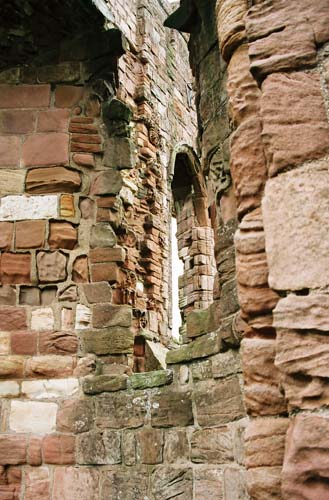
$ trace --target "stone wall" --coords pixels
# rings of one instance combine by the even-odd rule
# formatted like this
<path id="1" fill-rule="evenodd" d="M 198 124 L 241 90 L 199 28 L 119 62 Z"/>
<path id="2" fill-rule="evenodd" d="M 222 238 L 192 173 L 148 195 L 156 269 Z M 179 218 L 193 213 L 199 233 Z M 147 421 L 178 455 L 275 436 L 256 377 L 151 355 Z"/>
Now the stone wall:
<path id="1" fill-rule="evenodd" d="M 243 361 L 246 408 L 252 419 L 246 431 L 246 464 L 248 468 L 248 487 L 251 498 L 313 498 L 314 493 L 324 498 L 328 496 L 327 475 L 324 471 L 323 452 L 327 447 L 324 435 L 327 429 L 325 375 L 320 367 L 327 340 L 319 323 L 326 300 L 324 290 L 327 285 L 324 257 L 328 243 L 321 233 L 327 217 L 326 204 L 322 194 L 329 140 L 326 103 L 327 95 L 325 70 L 328 35 L 328 5 L 324 1 L 315 7 L 306 1 L 298 4 L 298 14 L 292 5 L 279 2 L 256 3 L 248 10 L 247 2 L 217 1 L 217 17 L 221 51 L 228 64 L 227 88 L 230 99 L 231 118 L 236 129 L 231 141 L 231 169 L 237 197 L 240 223 L 236 237 L 238 293 L 242 311 L 249 328 L 243 342 Z"/>

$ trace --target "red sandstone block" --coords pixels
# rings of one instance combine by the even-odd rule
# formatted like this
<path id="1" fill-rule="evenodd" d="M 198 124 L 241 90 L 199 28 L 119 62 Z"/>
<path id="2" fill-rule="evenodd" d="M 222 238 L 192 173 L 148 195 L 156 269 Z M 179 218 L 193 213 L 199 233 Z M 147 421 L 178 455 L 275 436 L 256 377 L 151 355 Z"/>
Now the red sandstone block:
<path id="1" fill-rule="evenodd" d="M 69 108 L 79 103 L 83 96 L 84 88 L 80 86 L 65 85 L 61 85 L 56 87 L 55 94 L 55 106 L 59 108 Z"/>
<path id="2" fill-rule="evenodd" d="M 107 281 L 111 283 L 115 283 L 120 281 L 120 268 L 114 263 L 100 263 L 98 264 L 93 264 L 91 267 L 91 277 L 93 282 Z"/>
<path id="3" fill-rule="evenodd" d="M 68 435 L 48 435 L 43 439 L 42 446 L 43 455 L 45 463 L 62 465 L 69 464 L 73 464 L 75 461 L 75 437 Z"/>
<path id="4" fill-rule="evenodd" d="M 37 353 L 37 334 L 33 332 L 13 332 L 11 336 L 11 348 L 12 354 L 23 355 L 33 355 Z"/>
<path id="5" fill-rule="evenodd" d="M 45 234 L 46 222 L 43 220 L 39 220 L 37 221 L 21 221 L 16 223 L 16 249 L 43 248 L 45 241 Z"/>
<path id="6" fill-rule="evenodd" d="M 27 441 L 25 436 L 5 435 L 0 435 L 0 465 L 17 465 L 26 463 L 27 445 Z"/>
<path id="7" fill-rule="evenodd" d="M 25 254 L 3 253 L 1 257 L 1 264 L 0 281 L 4 284 L 31 284 L 31 254 Z"/>
<path id="8" fill-rule="evenodd" d="M 27 325 L 26 324 L 27 319 L 26 318 L 26 312 L 25 308 L 12 306 L 0 306 L 0 331 L 6 331 L 25 330 Z"/>
<path id="9" fill-rule="evenodd" d="M 42 439 L 38 437 L 30 437 L 28 445 L 27 456 L 27 461 L 29 465 L 33 466 L 37 466 L 41 465 L 42 461 L 42 457 L 41 448 Z"/>
<path id="10" fill-rule="evenodd" d="M 0 136 L 0 166 L 5 166 L 9 167 L 14 166 L 19 166 L 21 145 L 20 138 L 15 136 Z"/>
<path id="11" fill-rule="evenodd" d="M 0 249 L 3 250 L 9 250 L 11 246 L 13 234 L 14 226 L 14 224 L 10 222 L 0 222 Z"/>
<path id="12" fill-rule="evenodd" d="M 45 111 L 40 111 L 38 117 L 37 128 L 37 132 L 66 132 L 68 129 L 69 120 L 70 112 L 68 109 L 53 109 Z"/>
<path id="13" fill-rule="evenodd" d="M 65 164 L 69 164 L 69 135 L 64 133 L 50 133 L 48 134 L 39 134 L 28 136 L 23 145 L 23 162 L 25 166 L 54 165 Z"/>
<path id="14" fill-rule="evenodd" d="M 0 112 L 0 132 L 6 134 L 24 134 L 33 132 L 34 130 L 37 113 L 31 110 L 4 110 Z"/>
<path id="15" fill-rule="evenodd" d="M 2 85 L 0 87 L 0 108 L 31 108 L 48 107 L 50 103 L 50 85 L 20 85 L 18 86 Z"/>

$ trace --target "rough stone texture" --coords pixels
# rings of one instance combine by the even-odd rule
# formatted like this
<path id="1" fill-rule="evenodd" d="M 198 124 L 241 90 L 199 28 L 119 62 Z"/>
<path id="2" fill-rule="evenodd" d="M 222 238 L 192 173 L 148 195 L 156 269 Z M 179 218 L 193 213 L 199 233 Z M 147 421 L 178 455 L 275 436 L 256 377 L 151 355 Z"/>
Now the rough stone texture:
<path id="1" fill-rule="evenodd" d="M 52 222 L 50 225 L 50 230 L 48 242 L 51 249 L 63 248 L 71 250 L 76 246 L 77 242 L 77 229 L 69 223 L 63 222 Z"/>
<path id="2" fill-rule="evenodd" d="M 15 220 L 38 219 L 45 219 L 53 217 L 57 217 L 58 205 L 58 201 L 57 196 L 7 196 L 1 199 L 0 208 L 0 220 L 6 220 L 11 221 Z"/>
<path id="3" fill-rule="evenodd" d="M 202 381 L 196 384 L 194 391 L 194 396 L 196 407 L 196 412 L 198 424 L 202 427 L 207 427 L 225 424 L 233 420 L 243 417 L 245 412 L 241 396 L 241 389 L 238 377 L 234 377 L 224 381 L 219 384 L 214 381 Z"/>
<path id="4" fill-rule="evenodd" d="M 26 309 L 12 306 L 0 306 L 0 322 L 2 331 L 9 331 L 24 330 L 26 327 L 27 318 L 26 317 Z"/>
<path id="5" fill-rule="evenodd" d="M 329 421 L 326 415 L 298 415 L 292 421 L 287 436 L 286 451 L 282 476 L 282 490 L 284 498 L 308 498 L 306 499 L 325 498 L 328 496 L 328 432 Z"/>
<path id="6" fill-rule="evenodd" d="M 40 281 L 46 283 L 56 282 L 60 281 L 64 281 L 66 277 L 66 264 L 67 260 L 64 254 L 54 251 L 56 252 L 39 252 L 37 255 L 37 261 L 38 273 Z"/>
<path id="7" fill-rule="evenodd" d="M 135 470 L 127 469 L 122 467 L 109 469 L 103 472 L 101 476 L 101 486 L 100 499 L 105 500 L 111 498 L 123 499 L 128 500 L 133 500 L 137 498 L 147 498 L 149 489 L 148 487 L 149 475 L 145 466 L 142 468 L 136 468 Z"/>
<path id="8" fill-rule="evenodd" d="M 318 293 L 305 296 L 290 294 L 285 298 L 279 301 L 274 311 L 274 326 L 280 328 L 301 329 L 303 330 L 314 329 L 327 332 L 329 329 L 329 322 L 327 312 L 329 298 L 328 295 Z"/>
<path id="9" fill-rule="evenodd" d="M 49 168 L 41 168 L 29 170 L 26 179 L 26 191 L 30 193 L 40 194 L 57 193 L 71 193 L 77 191 L 81 184 L 80 174 L 75 170 L 68 169 L 64 167 L 51 167 Z"/>
<path id="10" fill-rule="evenodd" d="M 106 431 L 102 433 L 90 432 L 82 434 L 78 439 L 78 463 L 85 465 L 111 465 L 121 463 L 121 441 L 120 432 L 114 431 Z"/>
<path id="11" fill-rule="evenodd" d="M 227 89 L 230 101 L 230 113 L 234 123 L 238 126 L 241 122 L 254 117 L 259 113 L 260 105 L 259 101 L 261 94 L 260 90 L 257 85 L 250 72 L 250 62 L 248 54 L 248 44 L 243 44 L 234 52 L 228 66 L 228 74 Z"/>
<path id="12" fill-rule="evenodd" d="M 22 221 L 16 223 L 16 234 L 15 245 L 17 249 L 40 248 L 44 246 L 45 242 L 45 235 L 46 225 L 45 221 Z"/>
<path id="13" fill-rule="evenodd" d="M 123 392 L 100 396 L 96 401 L 96 423 L 100 429 L 112 428 L 116 429 L 121 428 L 134 428 L 139 427 L 144 424 L 147 407 L 147 396 L 140 392 L 137 392 L 131 395 Z"/>
<path id="14" fill-rule="evenodd" d="M 280 379 L 278 369 L 274 366 L 275 352 L 275 340 L 256 339 L 244 339 L 243 344 L 242 357 L 245 388 L 245 401 L 248 414 L 258 416 L 275 415 L 286 412 L 286 405 L 283 397 L 279 390 L 279 385 Z"/>
<path id="15" fill-rule="evenodd" d="M 23 171 L 8 170 L 4 170 L 0 169 L 0 195 L 12 195 L 19 194 L 23 193 L 24 189 L 24 184 L 25 176 Z"/>
<path id="16" fill-rule="evenodd" d="M 222 54 L 225 60 L 228 61 L 235 49 L 245 38 L 245 26 L 244 17 L 248 8 L 248 4 L 246 0 L 218 0 L 216 6 L 218 37 L 219 35 L 220 46 Z"/>
<path id="17" fill-rule="evenodd" d="M 123 183 L 121 173 L 114 169 L 110 169 L 110 170 L 96 174 L 93 180 L 91 187 L 90 194 L 93 195 L 107 195 L 111 194 L 115 195 L 119 193 Z"/>
<path id="18" fill-rule="evenodd" d="M 298 290 L 306 288 L 319 288 L 327 285 L 327 278 L 323 270 L 329 266 L 328 247 L 326 235 L 326 228 L 329 222 L 329 204 L 326 189 L 329 179 L 327 162 L 316 162 L 294 171 L 285 173 L 267 183 L 263 203 L 263 209 L 266 243 L 266 249 L 269 267 L 269 283 L 272 288 L 279 290 Z"/>
<path id="19" fill-rule="evenodd" d="M 91 468 L 83 468 L 79 469 L 74 467 L 55 468 L 54 479 L 53 500 L 65 500 L 70 498 L 73 500 L 98 500 L 98 483 L 99 471 Z"/>
<path id="20" fill-rule="evenodd" d="M 96 354 L 112 354 L 131 353 L 133 349 L 134 339 L 133 333 L 128 328 L 116 327 L 112 327 L 102 330 L 88 331 L 83 333 L 82 336 L 85 352 L 92 352 Z"/>
<path id="21" fill-rule="evenodd" d="M 198 463 L 223 464 L 234 460 L 233 451 L 233 436 L 227 427 L 220 427 L 213 429 L 204 429 L 193 433 L 191 440 L 191 458 L 193 462 Z"/>
<path id="22" fill-rule="evenodd" d="M 188 391 L 176 391 L 168 389 L 162 389 L 152 398 L 151 419 L 152 426 L 157 427 L 187 426 L 193 422 L 191 393 Z"/>
<path id="23" fill-rule="evenodd" d="M 31 254 L 24 254 L 4 253 L 1 257 L 1 273 L 0 271 L 1 282 L 4 284 L 31 284 Z"/>
<path id="24" fill-rule="evenodd" d="M 162 500 L 166 500 L 177 497 L 183 500 L 190 500 L 192 497 L 192 470 L 188 468 L 159 467 L 154 474 L 152 481 L 152 491 L 155 498 Z"/>
<path id="25" fill-rule="evenodd" d="M 285 169 L 301 165 L 305 161 L 317 159 L 325 156 L 329 150 L 329 128 L 318 74 L 312 74 L 300 72 L 287 74 L 282 73 L 270 75 L 264 83 L 262 88 L 261 109 L 263 124 L 262 138 L 264 143 L 269 169 L 269 175 L 273 176 Z M 285 112 L 289 107 L 289 113 Z"/>
<path id="26" fill-rule="evenodd" d="M 259 418 L 250 422 L 247 428 L 245 436 L 246 445 L 246 465 L 248 468 L 269 467 L 280 466 L 283 462 L 285 442 L 285 438 L 289 423 L 289 419 L 283 418 L 274 419 L 272 418 Z"/>

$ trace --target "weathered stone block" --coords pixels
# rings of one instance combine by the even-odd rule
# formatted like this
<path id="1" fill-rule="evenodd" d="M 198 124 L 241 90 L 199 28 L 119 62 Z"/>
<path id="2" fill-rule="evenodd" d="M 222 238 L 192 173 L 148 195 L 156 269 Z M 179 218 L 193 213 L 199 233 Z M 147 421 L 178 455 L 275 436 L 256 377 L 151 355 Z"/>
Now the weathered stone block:
<path id="1" fill-rule="evenodd" d="M 228 66 L 228 74 L 227 89 L 229 97 L 230 107 L 230 113 L 233 120 L 237 126 L 243 121 L 249 118 L 257 116 L 259 109 L 259 100 L 261 93 L 255 81 L 250 72 L 250 60 L 248 54 L 248 44 L 243 44 L 234 52 Z"/>
<path id="2" fill-rule="evenodd" d="M 101 223 L 92 227 L 91 233 L 90 244 L 92 248 L 103 247 L 113 247 L 117 241 L 116 236 L 110 224 Z"/>
<path id="3" fill-rule="evenodd" d="M 52 399 L 59 398 L 76 397 L 79 391 L 79 384 L 78 379 L 74 378 L 63 378 L 63 379 L 23 381 L 21 386 L 22 390 L 22 394 L 27 398 L 36 400 L 41 399 Z"/>
<path id="4" fill-rule="evenodd" d="M 95 264 L 92 264 L 91 269 L 91 280 L 94 282 L 98 282 L 107 281 L 112 284 L 117 283 L 121 281 L 120 269 L 116 263 L 99 263 Z"/>
<path id="5" fill-rule="evenodd" d="M 11 331 L 22 330 L 26 329 L 27 324 L 26 309 L 22 307 L 6 306 L 0 306 L 0 331 Z"/>
<path id="6" fill-rule="evenodd" d="M 53 500 L 63 500 L 67 498 L 71 500 L 98 500 L 99 496 L 99 489 L 98 485 L 99 475 L 99 471 L 94 468 L 89 468 L 63 467 L 59 467 L 54 469 L 54 475 Z"/>
<path id="7" fill-rule="evenodd" d="M 22 355 L 32 355 L 36 354 L 37 350 L 37 334 L 30 332 L 12 332 L 11 337 L 11 349 L 13 354 Z"/>
<path id="8" fill-rule="evenodd" d="M 255 416 L 275 415 L 286 412 L 286 404 L 282 395 L 279 390 L 280 378 L 278 369 L 274 366 L 275 352 L 275 340 L 255 339 L 244 339 L 242 343 L 242 357 L 245 388 L 245 401 L 248 413 Z"/>
<path id="9" fill-rule="evenodd" d="M 134 145 L 130 139 L 123 137 L 111 137 L 108 138 L 105 146 L 104 161 L 105 166 L 109 167 L 113 167 L 121 169 L 132 169 L 135 165 L 136 159 L 135 154 Z"/>
<path id="10" fill-rule="evenodd" d="M 152 476 L 152 490 L 154 497 L 158 500 L 165 500 L 176 497 L 182 500 L 191 500 L 193 497 L 193 492 L 192 469 L 181 467 L 177 468 L 170 466 L 162 466 L 157 468 Z"/>
<path id="11" fill-rule="evenodd" d="M 164 438 L 162 430 L 149 428 L 144 428 L 136 433 L 137 451 L 137 455 L 139 463 L 151 465 L 162 463 L 163 459 L 163 452 Z"/>
<path id="12" fill-rule="evenodd" d="M 77 336 L 72 332 L 64 332 L 60 331 L 58 332 L 41 332 L 39 335 L 39 350 L 40 354 L 73 354 L 77 352 L 78 344 Z"/>
<path id="13" fill-rule="evenodd" d="M 79 103 L 83 96 L 84 90 L 83 86 L 63 85 L 57 85 L 55 92 L 55 106 L 58 108 L 69 108 Z"/>
<path id="14" fill-rule="evenodd" d="M 248 492 L 253 499 L 258 500 L 264 500 L 265 498 L 271 500 L 282 500 L 281 479 L 282 467 L 276 466 L 274 467 L 264 467 L 254 468 L 250 469 L 247 473 L 247 486 Z"/>
<path id="15" fill-rule="evenodd" d="M 197 310 L 191 311 L 187 316 L 186 321 L 186 325 L 187 337 L 192 338 L 208 333 L 209 312 L 206 308 L 205 310 Z"/>
<path id="16" fill-rule="evenodd" d="M 19 166 L 20 158 L 21 145 L 20 138 L 15 136 L 0 136 L 0 167 L 14 167 Z"/>
<path id="17" fill-rule="evenodd" d="M 261 197 L 267 175 L 266 168 L 266 161 L 264 153 L 264 147 L 261 139 L 262 125 L 261 121 L 257 118 L 250 118 L 241 124 L 232 136 L 231 141 L 231 160 L 230 165 L 238 203 L 238 212 L 242 214 L 260 205 Z"/>
<path id="18" fill-rule="evenodd" d="M 281 73 L 271 75 L 267 78 L 262 87 L 261 112 L 263 123 L 262 139 L 265 146 L 266 154 L 269 165 L 269 175 L 274 176 L 279 172 L 290 167 L 296 167 L 307 161 L 324 157 L 329 152 L 329 128 L 318 74 L 300 72 L 285 74 Z M 303 101 L 303 106 L 299 105 Z"/>
<path id="19" fill-rule="evenodd" d="M 312 414 L 308 415 L 298 415 L 291 422 L 287 436 L 285 457 L 282 474 L 282 490 L 284 498 L 315 498 L 315 493 L 318 498 L 325 498 L 329 495 L 328 478 L 328 474 L 329 420 L 326 415 L 321 415 Z"/>
<path id="20" fill-rule="evenodd" d="M 30 377 L 41 377 L 48 378 L 68 376 L 72 375 L 74 364 L 73 358 L 70 356 L 65 356 L 45 355 L 43 356 L 38 356 L 30 358 L 26 361 L 25 367 L 26 375 Z"/>
<path id="21" fill-rule="evenodd" d="M 137 392 L 133 394 L 129 394 L 125 392 L 119 392 L 111 394 L 99 396 L 96 401 L 96 424 L 101 429 L 112 428 L 116 429 L 125 428 L 134 428 L 139 427 L 144 424 L 148 406 L 148 398 L 146 394 L 141 392 Z"/>
<path id="22" fill-rule="evenodd" d="M 82 339 L 85 352 L 92 352 L 99 355 L 106 354 L 114 354 L 131 353 L 133 352 L 134 336 L 129 328 L 117 327 L 110 327 L 103 330 L 86 331 L 81 334 Z"/>
<path id="23" fill-rule="evenodd" d="M 49 229 L 49 235 L 48 242 L 51 249 L 63 248 L 71 250 L 76 246 L 77 242 L 77 229 L 71 224 L 67 222 L 51 222 Z"/>
<path id="24" fill-rule="evenodd" d="M 207 498 L 207 500 L 224 500 L 223 491 L 223 469 L 209 466 L 206 468 L 198 469 L 194 469 L 193 473 L 194 475 L 194 494 L 196 499 L 198 500 L 203 498 Z"/>
<path id="25" fill-rule="evenodd" d="M 38 115 L 37 132 L 67 132 L 70 113 L 68 109 L 52 109 L 45 111 L 40 111 Z"/>
<path id="26" fill-rule="evenodd" d="M 13 195 L 23 193 L 24 189 L 25 177 L 25 171 L 19 171 L 11 169 L 12 170 L 6 170 L 0 169 L 0 195 Z"/>
<path id="27" fill-rule="evenodd" d="M 1 199 L 0 210 L 0 220 L 6 220 L 10 221 L 32 219 L 47 219 L 53 217 L 57 217 L 58 205 L 57 196 L 8 196 Z"/>
<path id="28" fill-rule="evenodd" d="M 7 356 L 3 359 L 1 359 L 0 370 L 0 378 L 12 378 L 10 379 L 19 378 L 23 377 L 24 358 L 20 356 Z M 8 343 L 9 345 L 9 338 Z"/>
<path id="29" fill-rule="evenodd" d="M 234 51 L 242 42 L 245 38 L 245 25 L 244 18 L 248 8 L 247 0 L 218 0 L 216 4 L 217 24 L 219 40 L 220 40 L 220 47 L 223 57 L 227 61 L 229 61 L 230 57 Z"/>
<path id="30" fill-rule="evenodd" d="M 307 330 L 308 329 L 314 329 L 327 332 L 329 329 L 329 320 L 327 312 L 329 305 L 329 296 L 324 294 L 319 293 L 306 296 L 299 296 L 291 294 L 279 301 L 273 313 L 273 325 L 278 328 L 297 329 Z"/>
<path id="31" fill-rule="evenodd" d="M 84 465 L 109 465 L 121 463 L 121 434 L 117 431 L 105 431 L 101 433 L 97 432 L 91 432 L 85 433 L 78 437 L 77 442 L 77 463 Z"/>
<path id="32" fill-rule="evenodd" d="M 56 422 L 57 404 L 45 402 L 33 402 L 13 401 L 11 404 L 11 409 L 9 419 L 9 426 L 10 430 L 20 433 L 30 433 L 42 434 L 54 432 L 56 427 Z M 40 419 L 40 415 L 42 415 L 42 419 Z"/>
<path id="33" fill-rule="evenodd" d="M 100 500 L 119 499 L 124 491 L 124 500 L 132 500 L 149 498 L 149 472 L 146 466 L 140 466 L 138 467 L 130 468 L 118 467 L 112 468 L 102 472 L 100 483 L 101 485 Z"/>
<path id="34" fill-rule="evenodd" d="M 45 242 L 45 238 L 46 222 L 42 220 L 37 221 L 21 221 L 16 223 L 16 234 L 15 245 L 17 249 L 40 248 L 44 246 Z"/>
<path id="35" fill-rule="evenodd" d="M 44 467 L 40 467 L 36 469 L 31 469 L 26 472 L 25 480 L 26 482 L 25 492 L 25 496 L 26 500 L 48 500 L 50 493 L 50 483 L 49 472 L 48 468 Z M 34 465 L 40 465 L 39 463 L 37 464 L 31 464 Z"/>
<path id="36" fill-rule="evenodd" d="M 233 436 L 227 426 L 211 429 L 205 429 L 193 432 L 191 439 L 191 458 L 192 462 L 199 463 L 222 464 L 230 462 L 234 460 L 233 451 Z"/>
<path id="37" fill-rule="evenodd" d="M 201 381 L 196 384 L 194 390 L 194 398 L 196 406 L 197 422 L 202 427 L 221 425 L 245 416 L 245 412 L 243 402 L 241 389 L 238 377 L 233 377 L 226 380 L 211 380 Z"/>
<path id="38" fill-rule="evenodd" d="M 83 256 L 78 256 L 75 260 L 72 267 L 72 280 L 76 283 L 85 283 L 89 281 L 89 275 L 88 258 L 89 257 L 81 255 Z"/>
<path id="39" fill-rule="evenodd" d="M 37 114 L 35 111 L 29 110 L 4 110 L 0 112 L 0 133 L 11 134 L 23 134 L 32 133 L 34 130 Z"/>
<path id="40" fill-rule="evenodd" d="M 138 373 L 134 374 L 129 377 L 129 386 L 136 390 L 139 389 L 145 389 L 149 388 L 158 387 L 172 383 L 173 379 L 173 374 L 171 370 L 157 370 L 159 371 L 154 371 L 142 373 Z"/>
<path id="41" fill-rule="evenodd" d="M 29 253 L 25 254 L 19 253 L 16 254 L 12 253 L 3 253 L 1 257 L 1 266 L 0 281 L 4 284 L 31 284 L 31 256 Z"/>
<path id="42" fill-rule="evenodd" d="M 305 288 L 318 288 L 328 285 L 329 281 L 323 270 L 329 266 L 329 248 L 326 229 L 329 223 L 329 204 L 325 187 L 329 182 L 328 162 L 317 162 L 293 171 L 282 174 L 278 177 L 267 182 L 263 204 L 263 211 L 266 242 L 266 251 L 269 267 L 269 283 L 271 287 L 280 290 L 297 290 Z"/>
<path id="43" fill-rule="evenodd" d="M 85 284 L 83 287 L 84 292 L 88 302 L 93 304 L 94 303 L 110 302 L 112 298 L 112 290 L 108 282 L 101 282 L 99 283 L 95 283 Z"/>
<path id="44" fill-rule="evenodd" d="M 0 249 L 3 250 L 10 250 L 12 245 L 14 228 L 14 224 L 10 222 L 0 222 Z"/>
<path id="45" fill-rule="evenodd" d="M 83 391 L 87 394 L 98 394 L 104 392 L 115 392 L 121 390 L 127 389 L 127 375 L 96 375 L 98 376 L 86 377 L 83 381 Z"/>
<path id="46" fill-rule="evenodd" d="M 39 280 L 44 283 L 48 283 L 62 281 L 66 280 L 66 267 L 67 259 L 65 255 L 57 251 L 53 252 L 39 252 L 37 255 L 37 264 Z"/>
<path id="47" fill-rule="evenodd" d="M 0 108 L 31 108 L 48 107 L 50 102 L 50 85 L 18 85 L 20 86 L 2 85 L 0 91 Z"/>
<path id="48" fill-rule="evenodd" d="M 50 436 L 45 436 L 42 442 L 42 446 L 43 458 L 45 463 L 63 465 L 67 465 L 71 464 L 75 462 L 75 437 L 68 435 L 48 435 Z"/>
<path id="49" fill-rule="evenodd" d="M 5 305 L 16 305 L 16 288 L 8 285 L 3 285 L 0 289 L 0 306 Z"/>
<path id="50" fill-rule="evenodd" d="M 189 449 L 189 443 L 187 435 L 185 429 L 174 429 L 166 431 L 165 437 L 164 456 L 164 461 L 168 463 L 178 464 L 187 462 L 190 454 Z"/>
<path id="51" fill-rule="evenodd" d="M 258 419 L 251 420 L 247 426 L 245 437 L 245 448 L 246 466 L 248 469 L 258 467 L 268 467 L 281 466 L 283 462 L 285 445 L 285 438 L 289 423 L 289 419 L 285 418 L 258 418 Z"/>
<path id="52" fill-rule="evenodd" d="M 18 436 L 7 434 L 9 435 L 4 434 L 0 436 L 0 465 L 20 465 L 26 463 L 27 445 L 27 440 L 25 436 Z"/>
<path id="53" fill-rule="evenodd" d="M 54 193 L 71 193 L 79 190 L 81 183 L 80 173 L 78 171 L 58 166 L 53 167 L 32 169 L 28 171 L 26 178 L 26 191 L 29 193 L 43 194 Z"/>
<path id="54" fill-rule="evenodd" d="M 117 327 L 115 326 L 124 327 L 130 327 L 132 323 L 132 308 L 129 306 L 124 306 L 108 304 L 98 304 L 93 307 L 93 321 L 92 323 L 94 328 Z"/>
<path id="55" fill-rule="evenodd" d="M 94 408 L 92 400 L 64 400 L 58 410 L 57 415 L 57 431 L 60 432 L 77 434 L 82 432 L 86 432 L 90 430 L 93 424 L 94 418 Z"/>
<path id="56" fill-rule="evenodd" d="M 152 426 L 159 427 L 187 426 L 193 423 L 193 422 L 191 391 L 178 391 L 171 388 L 169 389 L 165 389 L 161 389 L 157 394 L 152 397 L 151 418 Z"/>
<path id="57" fill-rule="evenodd" d="M 45 134 L 40 134 L 27 136 L 23 145 L 23 149 L 22 153 L 23 157 L 23 162 L 25 166 L 53 165 L 68 164 L 69 160 L 69 135 L 64 133 L 49 133 Z"/>
<path id="58" fill-rule="evenodd" d="M 169 364 L 174 364 L 189 361 L 195 359 L 207 357 L 211 355 L 216 354 L 220 351 L 221 343 L 221 339 L 219 335 L 215 333 L 211 333 L 200 338 L 190 343 L 185 346 L 178 348 L 174 350 L 168 351 L 166 358 L 166 362 Z"/>
<path id="59" fill-rule="evenodd" d="M 119 193 L 122 187 L 123 183 L 122 177 L 119 171 L 111 169 L 106 171 L 95 174 L 91 185 L 90 192 L 91 195 L 115 195 Z"/>

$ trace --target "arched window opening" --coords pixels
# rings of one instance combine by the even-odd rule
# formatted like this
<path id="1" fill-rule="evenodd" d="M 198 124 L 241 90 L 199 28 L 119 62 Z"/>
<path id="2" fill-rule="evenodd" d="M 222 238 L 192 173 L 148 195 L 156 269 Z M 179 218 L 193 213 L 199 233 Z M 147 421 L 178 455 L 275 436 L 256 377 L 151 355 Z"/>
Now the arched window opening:
<path id="1" fill-rule="evenodd" d="M 171 247 L 172 303 L 172 336 L 177 339 L 177 323 L 174 323 L 174 314 L 177 320 L 181 316 L 182 324 L 179 328 L 182 341 L 186 340 L 185 332 L 186 326 L 186 319 L 189 312 L 196 309 L 206 309 L 213 301 L 213 288 L 216 269 L 214 255 L 214 239 L 209 216 L 207 194 L 205 183 L 198 159 L 192 149 L 184 145 L 175 153 L 172 168 L 172 180 L 171 184 L 172 202 L 172 216 Z M 175 288 L 178 281 L 178 304 Z M 177 250 L 174 246 L 177 237 Z"/>

